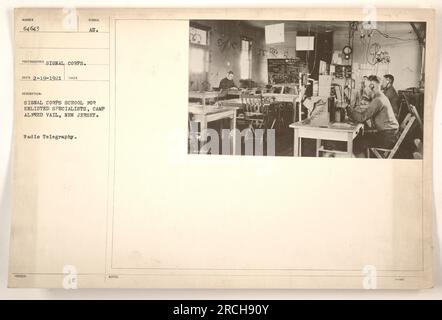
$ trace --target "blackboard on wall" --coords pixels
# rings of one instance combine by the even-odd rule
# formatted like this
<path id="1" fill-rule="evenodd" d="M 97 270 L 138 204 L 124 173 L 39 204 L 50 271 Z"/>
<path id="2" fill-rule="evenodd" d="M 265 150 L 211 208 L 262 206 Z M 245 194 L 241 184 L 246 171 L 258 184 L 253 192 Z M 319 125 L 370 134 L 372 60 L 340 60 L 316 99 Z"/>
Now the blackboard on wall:
<path id="1" fill-rule="evenodd" d="M 290 59 L 281 58 L 277 59 L 267 59 L 268 69 L 268 80 L 269 84 L 292 83 L 298 82 L 300 72 L 307 72 L 306 63 L 298 59 Z"/>

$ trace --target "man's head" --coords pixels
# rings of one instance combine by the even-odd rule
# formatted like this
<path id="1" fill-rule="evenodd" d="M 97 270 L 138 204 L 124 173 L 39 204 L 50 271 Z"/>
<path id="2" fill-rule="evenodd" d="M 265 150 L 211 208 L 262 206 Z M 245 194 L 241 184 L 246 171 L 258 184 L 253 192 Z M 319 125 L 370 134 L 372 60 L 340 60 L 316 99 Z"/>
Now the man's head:
<path id="1" fill-rule="evenodd" d="M 375 94 L 379 93 L 380 91 L 381 82 L 379 78 L 375 75 L 372 75 L 368 77 L 369 83 L 369 87 L 371 91 Z"/>
<path id="2" fill-rule="evenodd" d="M 229 71 L 227 74 L 227 79 L 232 80 L 233 80 L 234 75 L 233 71 Z"/>
<path id="3" fill-rule="evenodd" d="M 362 79 L 361 84 L 362 88 L 368 87 L 369 81 L 368 82 L 368 78 L 367 76 L 363 76 Z"/>
<path id="4" fill-rule="evenodd" d="M 382 88 L 385 89 L 393 85 L 394 81 L 394 76 L 390 74 L 385 74 L 382 81 Z"/>

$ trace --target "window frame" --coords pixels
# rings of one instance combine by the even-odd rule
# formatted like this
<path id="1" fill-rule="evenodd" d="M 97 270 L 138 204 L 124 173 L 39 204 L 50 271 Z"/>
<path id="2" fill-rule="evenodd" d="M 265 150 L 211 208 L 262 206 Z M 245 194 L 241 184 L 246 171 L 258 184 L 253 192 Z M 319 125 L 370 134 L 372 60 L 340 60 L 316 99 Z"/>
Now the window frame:
<path id="1" fill-rule="evenodd" d="M 253 58 L 252 53 L 253 43 L 253 39 L 250 38 L 245 36 L 241 36 L 240 38 L 241 42 L 240 50 L 240 80 L 251 80 L 252 78 L 252 60 Z M 243 70 L 242 72 L 243 64 L 242 58 L 243 52 L 243 41 L 246 41 L 248 44 L 248 58 L 247 56 L 248 62 L 248 74 L 247 78 L 243 78 L 242 76 Z"/>
<path id="2" fill-rule="evenodd" d="M 200 44 L 191 42 L 189 37 L 189 45 L 208 49 L 210 45 L 211 35 L 211 28 L 207 26 L 202 25 L 194 22 L 190 22 L 189 27 L 189 34 L 190 32 L 190 28 L 193 28 L 201 30 L 206 32 L 206 44 Z"/>
<path id="3" fill-rule="evenodd" d="M 190 22 L 189 25 L 189 34 L 190 32 L 190 28 L 194 28 L 205 31 L 206 33 L 206 44 L 204 44 L 192 43 L 189 37 L 189 49 L 195 48 L 199 49 L 203 49 L 205 51 L 204 54 L 205 57 L 203 62 L 204 66 L 202 72 L 194 72 L 190 70 L 191 73 L 200 73 L 204 74 L 206 78 L 209 73 L 211 55 L 210 51 L 211 29 L 210 27 L 199 24 L 194 22 Z"/>

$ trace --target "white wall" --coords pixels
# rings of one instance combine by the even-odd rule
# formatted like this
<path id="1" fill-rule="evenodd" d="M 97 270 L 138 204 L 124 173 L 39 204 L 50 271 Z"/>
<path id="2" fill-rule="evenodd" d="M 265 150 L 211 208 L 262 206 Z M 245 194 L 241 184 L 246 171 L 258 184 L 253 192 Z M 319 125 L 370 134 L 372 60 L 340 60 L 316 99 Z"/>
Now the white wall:
<path id="1" fill-rule="evenodd" d="M 374 74 L 381 76 L 387 73 L 392 74 L 395 78 L 395 85 L 396 89 L 403 89 L 419 86 L 421 63 L 421 50 L 417 40 L 403 41 L 390 38 L 386 38 L 375 32 L 372 37 L 371 44 L 378 43 L 381 45 L 381 50 L 389 52 L 391 60 L 390 64 L 384 64 L 380 63 L 370 69 L 362 69 L 359 76 Z M 409 23 L 379 23 L 378 27 L 380 31 L 387 33 L 392 36 L 404 39 L 417 39 Z M 353 62 L 360 64 L 368 64 L 366 56 L 368 45 L 368 38 L 363 43 L 358 34 L 355 34 L 353 46 Z M 348 44 L 348 32 L 334 32 L 334 50 L 341 51 L 344 46 Z M 388 30 L 394 30 L 392 33 Z"/>
<path id="2" fill-rule="evenodd" d="M 259 83 L 263 83 L 267 76 L 262 74 L 263 71 L 262 66 L 265 60 L 260 50 L 264 48 L 264 30 L 247 26 L 235 21 L 203 21 L 193 20 L 197 23 L 206 27 L 210 27 L 210 39 L 209 43 L 210 59 L 208 77 L 208 81 L 211 87 L 218 87 L 220 80 L 224 78 L 231 69 L 234 73 L 234 82 L 239 85 L 241 71 L 240 67 L 241 45 L 241 37 L 246 37 L 252 40 L 252 80 Z M 190 80 L 193 84 L 192 90 L 200 90 L 199 83 L 201 81 L 196 74 L 190 74 Z"/>

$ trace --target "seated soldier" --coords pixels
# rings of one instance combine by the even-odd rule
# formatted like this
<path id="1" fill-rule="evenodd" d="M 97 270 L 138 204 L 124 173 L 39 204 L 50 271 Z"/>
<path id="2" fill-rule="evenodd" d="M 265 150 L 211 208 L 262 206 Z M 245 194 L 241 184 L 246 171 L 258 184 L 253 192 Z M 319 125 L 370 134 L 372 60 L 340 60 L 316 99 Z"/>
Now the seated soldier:
<path id="1" fill-rule="evenodd" d="M 365 157 L 367 148 L 376 147 L 389 149 L 393 147 L 397 140 L 398 136 L 398 131 L 399 125 L 389 100 L 382 92 L 380 79 L 376 76 L 373 75 L 368 78 L 369 82 L 369 87 L 372 93 L 373 98 L 366 108 L 355 108 L 347 107 L 347 113 L 350 118 L 357 122 L 363 123 L 370 119 L 376 131 L 373 133 L 367 133 L 355 140 L 353 153 L 358 157 Z"/>

